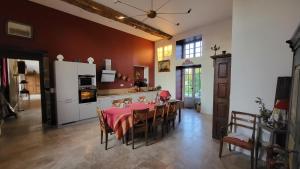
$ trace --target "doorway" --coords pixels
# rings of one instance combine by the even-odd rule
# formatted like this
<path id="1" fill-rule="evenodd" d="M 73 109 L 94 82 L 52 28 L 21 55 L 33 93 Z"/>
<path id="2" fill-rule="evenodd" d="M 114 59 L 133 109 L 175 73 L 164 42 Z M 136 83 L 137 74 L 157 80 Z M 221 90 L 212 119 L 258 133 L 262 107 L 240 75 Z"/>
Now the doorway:
<path id="1" fill-rule="evenodd" d="M 51 110 L 53 109 L 53 95 L 50 89 L 50 82 L 51 84 L 50 78 L 49 63 L 49 59 L 47 55 L 47 52 L 39 50 L 28 50 L 16 47 L 7 47 L 3 46 L 5 47 L 0 47 L 0 55 L 1 61 L 5 61 L 4 63 L 6 63 L 7 58 L 8 59 L 13 59 L 26 60 L 35 61 L 39 63 L 39 79 L 34 79 L 39 82 L 40 86 L 39 87 L 40 92 L 39 93 L 41 108 L 41 122 L 43 126 L 44 127 L 56 125 L 56 115 L 55 111 Z M 4 88 L 5 92 L 6 95 L 8 99 L 6 100 L 10 100 L 9 98 L 9 94 L 7 94 L 9 90 L 6 86 L 9 86 L 7 85 L 2 85 L 1 83 L 1 88 Z M 2 68 L 3 66 L 8 64 L 4 64 L 5 65 L 0 65 Z M 8 73 L 5 73 L 7 77 L 8 77 Z M 0 63 L 3 64 L 2 62 Z M 3 73 L 2 69 L 1 70 Z"/>
<path id="2" fill-rule="evenodd" d="M 22 130 L 30 131 L 42 128 L 42 117 L 40 83 L 40 65 L 39 61 L 35 60 L 15 59 L 7 58 L 7 65 L 8 83 L 7 88 L 9 95 L 8 100 L 9 104 L 13 107 L 15 112 L 18 118 L 6 118 L 5 123 L 3 130 L 4 134 L 11 134 L 18 132 L 27 133 Z"/>
<path id="3" fill-rule="evenodd" d="M 201 68 L 199 67 L 192 67 L 188 68 L 184 68 L 182 73 L 183 81 L 182 88 L 183 86 L 182 94 L 184 101 L 184 106 L 187 108 L 194 108 L 196 103 L 198 103 L 202 100 L 200 100 L 201 96 Z"/>

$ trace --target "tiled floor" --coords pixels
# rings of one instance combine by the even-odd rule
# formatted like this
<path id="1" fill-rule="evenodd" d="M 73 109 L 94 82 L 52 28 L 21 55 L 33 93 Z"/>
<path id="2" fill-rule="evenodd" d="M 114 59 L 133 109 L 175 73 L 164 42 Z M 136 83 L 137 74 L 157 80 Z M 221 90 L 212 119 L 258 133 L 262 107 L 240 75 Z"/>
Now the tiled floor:
<path id="1" fill-rule="evenodd" d="M 173 130 L 161 140 L 152 141 L 153 145 L 144 146 L 144 142 L 137 142 L 137 148 L 132 151 L 131 146 L 127 146 L 116 140 L 113 135 L 109 137 L 109 150 L 105 151 L 104 146 L 100 144 L 100 138 L 97 119 L 93 119 L 70 125 L 62 128 L 43 131 L 36 123 L 33 127 L 29 127 L 36 120 L 30 120 L 21 115 L 17 120 L 10 120 L 4 127 L 3 135 L 0 139 L 0 169 L 31 168 L 36 168 L 40 169 L 45 168 L 57 169 L 80 168 L 86 169 L 90 168 L 105 169 L 201 169 L 250 169 L 249 157 L 238 153 L 229 153 L 224 147 L 224 156 L 221 160 L 218 157 L 219 143 L 211 138 L 211 129 L 212 121 L 211 116 L 200 114 L 188 109 L 183 110 L 182 122 L 176 125 L 176 131 Z M 30 113 L 39 113 L 37 109 Z"/>

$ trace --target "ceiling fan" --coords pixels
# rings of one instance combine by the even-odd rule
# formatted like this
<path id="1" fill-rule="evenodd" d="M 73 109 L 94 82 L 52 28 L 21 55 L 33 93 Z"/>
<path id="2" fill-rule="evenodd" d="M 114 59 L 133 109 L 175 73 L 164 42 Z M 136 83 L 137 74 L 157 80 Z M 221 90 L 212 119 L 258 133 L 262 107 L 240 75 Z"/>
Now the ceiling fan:
<path id="1" fill-rule="evenodd" d="M 161 15 L 166 15 L 164 14 L 173 15 L 185 15 L 190 14 L 192 10 L 191 8 L 189 9 L 185 12 L 165 12 L 159 12 L 159 10 L 169 3 L 172 0 L 168 0 L 159 7 L 156 9 L 154 9 L 153 4 L 153 0 L 151 0 L 151 6 L 150 10 L 145 10 L 132 5 L 127 3 L 120 0 L 115 0 L 114 3 L 117 4 L 119 3 L 130 7 L 140 11 L 144 13 L 145 14 L 143 14 L 132 16 L 131 17 L 145 16 L 145 18 L 141 21 L 144 22 L 149 18 L 151 19 L 158 18 L 165 21 L 170 24 L 178 26 L 181 24 L 179 22 L 175 23 L 172 22 L 165 18 L 160 16 Z M 128 17 L 120 16 L 119 19 L 124 19 Z"/>

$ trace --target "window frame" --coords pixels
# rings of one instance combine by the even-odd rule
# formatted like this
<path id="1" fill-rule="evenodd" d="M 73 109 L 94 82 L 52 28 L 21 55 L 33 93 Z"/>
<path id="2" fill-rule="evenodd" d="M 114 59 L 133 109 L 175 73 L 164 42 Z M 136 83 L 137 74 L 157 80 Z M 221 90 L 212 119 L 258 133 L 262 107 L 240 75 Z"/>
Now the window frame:
<path id="1" fill-rule="evenodd" d="M 183 53 L 183 57 L 182 57 L 183 59 L 198 58 L 202 56 L 203 56 L 203 43 L 202 39 L 198 39 L 196 40 L 190 41 L 183 43 L 183 50 L 182 48 L 183 52 L 181 53 Z M 196 43 L 199 42 L 200 42 L 200 46 L 198 47 L 196 47 Z M 198 52 L 196 52 L 196 48 L 198 48 L 201 50 Z M 193 44 L 193 48 L 190 47 L 191 44 Z M 187 49 L 186 46 L 189 45 L 189 48 Z M 187 54 L 187 50 L 189 51 L 189 54 Z M 193 57 L 191 57 L 191 52 L 193 55 Z M 198 54 L 199 52 L 199 56 L 196 56 L 196 54 Z M 188 55 L 189 55 L 189 57 L 185 57 Z M 192 48 L 192 53 L 191 51 Z"/>

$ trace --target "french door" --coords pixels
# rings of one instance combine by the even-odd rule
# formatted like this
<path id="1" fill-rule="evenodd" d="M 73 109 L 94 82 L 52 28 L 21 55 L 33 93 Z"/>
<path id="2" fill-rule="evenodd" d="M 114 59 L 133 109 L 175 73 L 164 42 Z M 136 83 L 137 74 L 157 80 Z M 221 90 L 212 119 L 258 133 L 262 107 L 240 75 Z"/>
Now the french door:
<path id="1" fill-rule="evenodd" d="M 201 68 L 199 67 L 195 68 L 187 68 L 183 69 L 183 85 L 182 95 L 184 99 L 184 104 L 186 108 L 193 108 L 195 105 L 195 103 L 200 102 L 201 94 Z"/>

